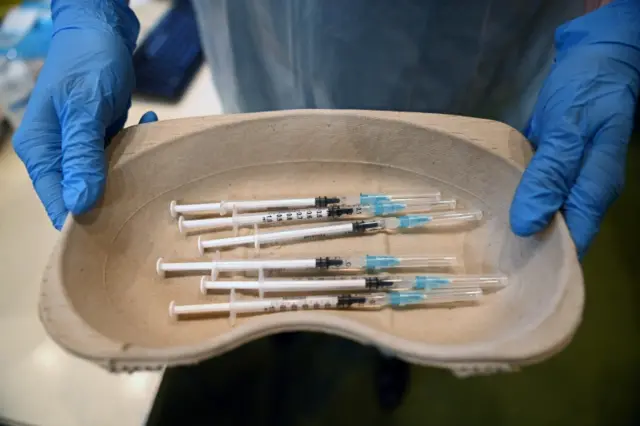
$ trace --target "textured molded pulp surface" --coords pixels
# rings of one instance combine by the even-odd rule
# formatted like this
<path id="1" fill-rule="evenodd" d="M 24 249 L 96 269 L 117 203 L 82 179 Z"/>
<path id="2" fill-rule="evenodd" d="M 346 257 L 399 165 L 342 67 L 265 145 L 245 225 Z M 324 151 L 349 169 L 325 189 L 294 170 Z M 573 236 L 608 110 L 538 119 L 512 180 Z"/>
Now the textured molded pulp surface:
<path id="1" fill-rule="evenodd" d="M 447 116 L 372 112 L 300 111 L 181 120 L 128 128 L 114 152 L 107 190 L 99 208 L 66 224 L 61 242 L 45 275 L 40 313 L 50 334 L 68 350 L 111 367 L 185 363 L 211 356 L 263 335 L 292 329 L 322 331 L 385 347 L 414 362 L 437 365 L 466 362 L 534 362 L 560 349 L 569 339 L 580 320 L 583 296 L 581 272 L 565 226 L 560 218 L 543 234 L 529 239 L 516 238 L 508 227 L 508 208 L 529 152 L 526 141 L 515 131 L 499 123 Z M 227 300 L 228 296 L 200 295 L 197 276 L 162 278 L 155 273 L 155 259 L 197 259 L 196 236 L 183 237 L 167 210 L 172 198 L 187 202 L 259 198 L 272 198 L 376 192 L 420 192 L 434 187 L 460 200 L 465 207 L 481 208 L 486 214 L 481 226 L 450 231 L 415 231 L 404 234 L 383 234 L 312 241 L 262 248 L 260 257 L 377 254 L 456 254 L 465 261 L 459 272 L 477 273 L 501 271 L 510 275 L 510 287 L 473 307 L 393 310 L 374 312 L 334 311 L 292 312 L 239 318 L 234 328 L 225 317 L 192 321 L 174 321 L 166 315 L 169 302 L 198 303 Z M 223 251 L 222 258 L 256 257 L 253 247 Z M 231 230 L 205 234 L 212 237 L 231 235 Z"/>

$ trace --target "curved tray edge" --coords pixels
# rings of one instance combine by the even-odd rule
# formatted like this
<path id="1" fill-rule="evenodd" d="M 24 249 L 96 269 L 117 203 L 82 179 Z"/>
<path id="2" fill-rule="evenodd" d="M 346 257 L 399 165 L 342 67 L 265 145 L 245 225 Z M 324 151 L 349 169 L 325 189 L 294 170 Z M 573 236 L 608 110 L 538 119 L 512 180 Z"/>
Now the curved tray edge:
<path id="1" fill-rule="evenodd" d="M 166 366 L 192 364 L 233 349 L 252 340 L 284 331 L 310 331 L 330 333 L 366 344 L 383 347 L 394 352 L 399 357 L 413 363 L 448 368 L 460 375 L 464 375 L 502 371 L 511 371 L 518 366 L 539 362 L 562 350 L 570 341 L 581 320 L 584 302 L 584 287 L 580 268 L 576 260 L 569 275 L 570 282 L 556 312 L 535 330 L 530 333 L 530 338 L 539 338 L 543 334 L 547 343 L 534 352 L 524 353 L 514 345 L 501 346 L 499 355 L 487 356 L 491 351 L 484 347 L 484 355 L 472 352 L 458 353 L 452 348 L 406 342 L 389 335 L 383 335 L 366 327 L 343 319 L 308 313 L 303 320 L 297 315 L 294 320 L 262 321 L 260 327 L 240 328 L 217 338 L 208 340 L 198 345 L 169 349 L 133 347 L 110 340 L 88 326 L 75 311 L 67 299 L 61 280 L 61 266 L 62 252 L 73 218 L 69 218 L 65 224 L 61 237 L 51 257 L 43 279 L 39 307 L 40 318 L 48 334 L 63 348 L 77 356 L 94 362 L 112 371 L 126 371 L 160 369 Z M 524 169 L 533 154 L 528 142 L 518 131 L 504 124 L 482 119 L 433 114 L 368 111 L 302 110 L 179 119 L 134 126 L 124 130 L 117 138 L 109 151 L 111 167 L 116 167 L 153 148 L 189 134 L 240 121 L 286 116 L 291 117 L 314 114 L 348 114 L 401 121 L 454 134 Z M 564 221 L 558 214 L 553 226 L 559 226 L 569 236 Z M 561 330 L 557 326 L 558 321 L 566 325 Z"/>

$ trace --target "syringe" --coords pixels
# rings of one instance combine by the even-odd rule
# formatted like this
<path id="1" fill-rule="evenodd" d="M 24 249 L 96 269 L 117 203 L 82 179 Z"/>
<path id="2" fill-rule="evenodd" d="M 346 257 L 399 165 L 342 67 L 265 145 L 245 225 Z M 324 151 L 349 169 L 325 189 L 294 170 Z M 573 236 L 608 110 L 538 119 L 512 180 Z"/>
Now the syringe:
<path id="1" fill-rule="evenodd" d="M 417 194 L 369 194 L 363 193 L 358 195 L 336 196 L 322 196 L 311 198 L 283 199 L 257 200 L 225 201 L 210 203 L 186 204 L 179 204 L 174 199 L 170 204 L 170 214 L 175 218 L 178 214 L 189 215 L 220 214 L 224 215 L 233 211 L 239 212 L 246 211 L 255 211 L 286 208 L 323 208 L 333 204 L 352 205 L 368 205 L 386 202 L 404 201 L 408 199 L 421 199 L 433 201 L 440 201 L 440 191 L 431 191 Z"/>
<path id="2" fill-rule="evenodd" d="M 318 309 L 381 309 L 386 306 L 394 308 L 410 305 L 423 305 L 428 306 L 446 304 L 476 302 L 482 295 L 482 291 L 478 289 L 462 290 L 435 292 L 429 293 L 421 291 L 415 292 L 396 292 L 384 293 L 314 296 L 258 299 L 252 300 L 236 300 L 232 299 L 227 303 L 218 303 L 187 305 L 176 305 L 173 300 L 169 306 L 169 316 L 178 316 L 229 313 L 234 317 L 236 313 L 262 313 Z"/>
<path id="3" fill-rule="evenodd" d="M 317 237 L 328 237 L 347 234 L 362 233 L 369 231 L 375 231 L 412 228 L 434 225 L 453 225 L 471 221 L 481 220 L 482 212 L 477 210 L 458 212 L 446 212 L 427 214 L 419 214 L 385 218 L 372 220 L 360 221 L 283 231 L 217 239 L 209 240 L 204 240 L 199 236 L 198 241 L 198 250 L 203 255 L 205 249 L 247 245 L 251 244 L 257 247 L 261 245 Z"/>
<path id="4" fill-rule="evenodd" d="M 417 276 L 366 276 L 315 278 L 291 279 L 267 279 L 260 281 L 212 281 L 202 276 L 200 289 L 204 295 L 209 291 L 234 290 L 244 291 L 277 292 L 283 293 L 292 292 L 325 291 L 335 291 L 410 290 L 437 291 L 455 289 L 480 289 L 484 291 L 498 291 L 507 285 L 507 276 L 499 275 L 484 276 L 478 275 L 419 275 Z"/>
<path id="5" fill-rule="evenodd" d="M 208 272 L 274 270 L 380 270 L 395 268 L 452 268 L 458 265 L 458 260 L 455 256 L 437 255 L 417 255 L 403 256 L 381 255 L 366 255 L 364 256 L 342 257 L 322 257 L 302 259 L 266 259 L 244 260 L 217 260 L 193 262 L 164 262 L 163 258 L 157 259 L 156 268 L 157 274 L 164 277 L 166 272 Z"/>
<path id="6" fill-rule="evenodd" d="M 283 225 L 303 221 L 325 221 L 338 218 L 359 216 L 364 217 L 387 216 L 399 213 L 420 212 L 427 212 L 439 210 L 453 210 L 456 206 L 456 199 L 448 200 L 432 201 L 421 199 L 417 199 L 400 202 L 386 202 L 377 204 L 348 206 L 344 205 L 333 205 L 323 208 L 282 211 L 235 215 L 225 217 L 198 219 L 186 219 L 181 215 L 178 221 L 178 227 L 181 233 L 193 230 L 202 230 L 235 227 L 258 224 L 267 225 Z"/>

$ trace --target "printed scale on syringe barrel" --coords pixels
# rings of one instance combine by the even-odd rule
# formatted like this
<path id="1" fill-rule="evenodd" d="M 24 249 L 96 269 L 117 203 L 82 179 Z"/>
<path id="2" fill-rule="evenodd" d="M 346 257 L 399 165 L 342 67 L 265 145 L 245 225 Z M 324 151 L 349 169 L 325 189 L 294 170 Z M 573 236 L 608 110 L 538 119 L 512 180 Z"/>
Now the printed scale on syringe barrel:
<path id="1" fill-rule="evenodd" d="M 394 215 L 398 213 L 427 212 L 442 210 L 453 210 L 456 206 L 456 200 L 442 200 L 438 201 L 419 199 L 413 199 L 405 201 L 383 202 L 376 204 L 344 205 L 333 205 L 323 208 L 254 213 L 250 214 L 235 214 L 225 217 L 198 219 L 186 219 L 181 215 L 178 221 L 179 232 L 187 232 L 191 230 L 203 230 L 256 225 L 285 225 L 293 222 L 312 221 L 324 221 L 348 217 L 369 217 Z"/>
<path id="2" fill-rule="evenodd" d="M 427 193 L 413 194 L 363 194 L 347 196 L 322 196 L 310 198 L 259 200 L 222 201 L 213 203 L 179 204 L 175 200 L 170 202 L 170 214 L 174 217 L 181 215 L 199 215 L 216 214 L 225 215 L 232 212 L 255 211 L 275 209 L 308 208 L 323 208 L 333 205 L 371 205 L 388 202 L 405 201 L 411 199 L 418 199 L 435 202 L 440 201 L 440 191 L 432 191 Z"/>
<path id="3" fill-rule="evenodd" d="M 205 240 L 198 238 L 198 250 L 202 255 L 206 249 L 250 245 L 255 246 L 320 237 L 332 237 L 351 234 L 361 234 L 367 232 L 413 228 L 437 225 L 453 226 L 467 222 L 474 222 L 482 219 L 482 211 L 477 210 L 459 211 L 425 214 L 419 214 L 360 221 L 283 231 L 266 233 L 261 233 L 244 236 Z"/>

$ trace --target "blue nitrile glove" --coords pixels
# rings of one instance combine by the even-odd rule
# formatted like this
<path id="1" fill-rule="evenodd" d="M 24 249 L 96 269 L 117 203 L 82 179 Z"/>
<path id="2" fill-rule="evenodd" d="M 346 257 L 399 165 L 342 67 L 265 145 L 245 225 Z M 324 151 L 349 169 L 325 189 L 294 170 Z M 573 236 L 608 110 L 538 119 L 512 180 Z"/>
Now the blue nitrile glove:
<path id="1" fill-rule="evenodd" d="M 132 56 L 139 30 L 139 22 L 124 0 L 52 0 L 53 35 L 48 55 L 31 97 L 22 122 L 13 139 L 15 151 L 25 164 L 35 189 L 55 227 L 60 230 L 68 213 L 80 214 L 91 208 L 103 192 L 106 177 L 105 142 L 122 128 L 126 120 L 134 83 Z"/>
<path id="2" fill-rule="evenodd" d="M 635 106 L 638 96 L 640 81 L 640 0 L 618 0 L 593 12 L 561 26 L 556 33 L 556 60 L 541 91 L 526 135 L 537 149 L 516 191 L 510 213 L 511 228 L 519 236 L 529 236 L 545 228 L 556 211 L 562 211 L 580 256 L 584 254 L 595 234 L 606 211 L 623 187 L 625 160 L 628 141 L 632 130 Z"/>

